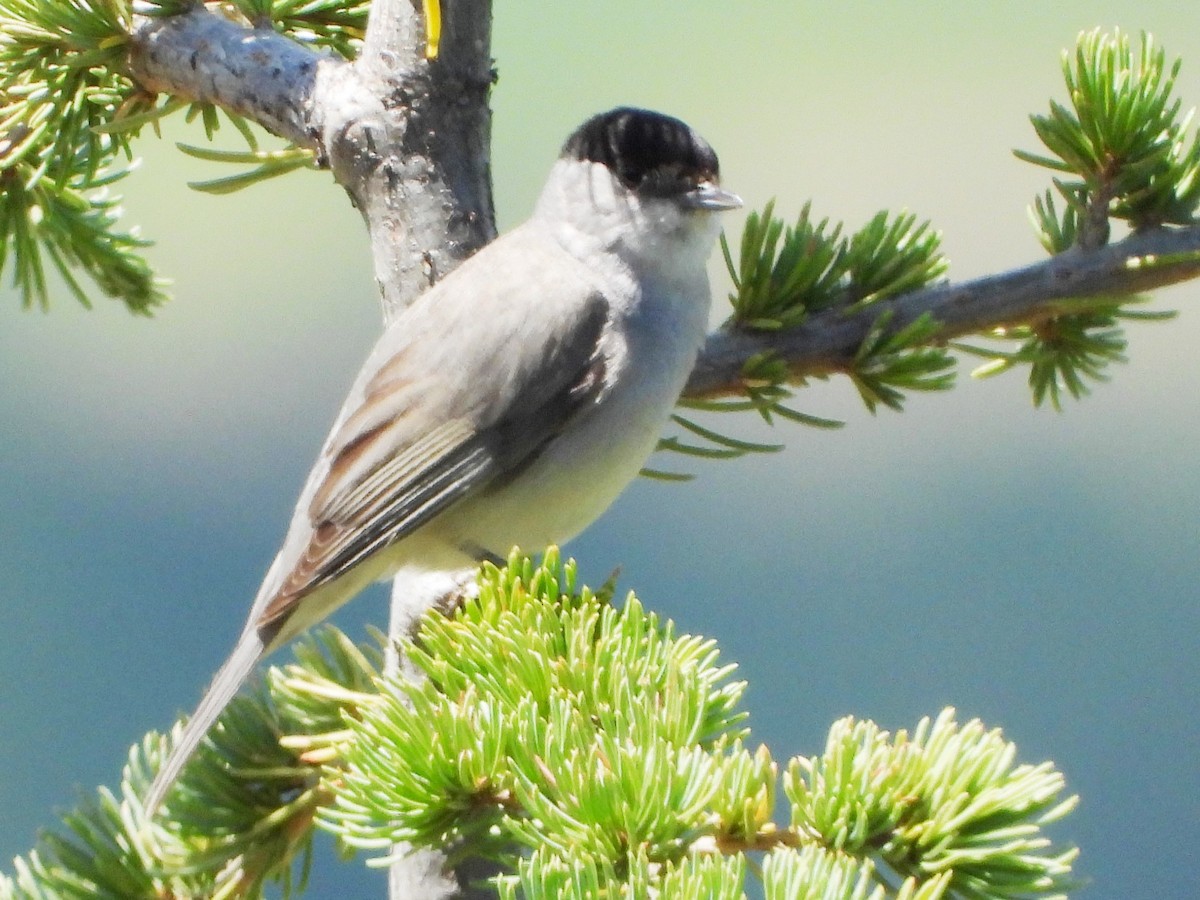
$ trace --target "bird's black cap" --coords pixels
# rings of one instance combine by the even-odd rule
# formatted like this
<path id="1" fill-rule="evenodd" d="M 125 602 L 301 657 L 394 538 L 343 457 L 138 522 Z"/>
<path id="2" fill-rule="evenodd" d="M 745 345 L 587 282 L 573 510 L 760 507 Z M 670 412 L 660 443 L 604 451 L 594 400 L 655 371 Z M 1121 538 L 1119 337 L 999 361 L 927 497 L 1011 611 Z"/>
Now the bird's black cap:
<path id="1" fill-rule="evenodd" d="M 655 112 L 636 108 L 622 107 L 595 116 L 585 122 L 567 140 L 562 149 L 562 157 L 603 164 L 627 186 L 637 191 L 667 195 L 690 189 L 703 180 L 717 182 L 719 174 L 718 158 L 711 146 L 685 123 L 678 119 Z"/>

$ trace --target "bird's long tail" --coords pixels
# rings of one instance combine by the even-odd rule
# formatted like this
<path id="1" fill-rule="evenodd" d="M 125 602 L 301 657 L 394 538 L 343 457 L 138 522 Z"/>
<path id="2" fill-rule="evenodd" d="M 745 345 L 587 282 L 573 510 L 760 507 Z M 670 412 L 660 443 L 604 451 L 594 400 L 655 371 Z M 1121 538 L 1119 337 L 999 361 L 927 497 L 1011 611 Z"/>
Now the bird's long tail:
<path id="1" fill-rule="evenodd" d="M 240 688 L 264 653 L 263 640 L 252 623 L 241 635 L 232 653 L 217 673 L 155 778 L 144 804 L 147 816 L 152 817 L 178 778 L 184 766 L 195 752 L 205 735 Z"/>

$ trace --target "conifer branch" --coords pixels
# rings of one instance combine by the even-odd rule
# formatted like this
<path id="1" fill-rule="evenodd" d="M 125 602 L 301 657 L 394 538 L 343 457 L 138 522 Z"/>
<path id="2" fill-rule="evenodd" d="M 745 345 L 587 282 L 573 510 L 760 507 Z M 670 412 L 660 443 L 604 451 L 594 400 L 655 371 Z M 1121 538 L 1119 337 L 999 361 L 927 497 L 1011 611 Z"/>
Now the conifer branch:
<path id="1" fill-rule="evenodd" d="M 953 285 L 935 285 L 849 312 L 834 310 L 820 313 L 786 330 L 765 332 L 726 327 L 709 336 L 683 394 L 685 399 L 708 399 L 746 393 L 745 361 L 768 353 L 784 362 L 792 379 L 850 371 L 859 347 L 883 309 L 895 313 L 886 328 L 894 334 L 927 314 L 937 325 L 931 341 L 942 342 L 1011 325 L 1037 323 L 1092 298 L 1103 301 L 1180 283 L 1200 276 L 1200 225 L 1177 228 L 1155 228 L 1093 251 L 1070 251 L 1030 266 Z"/>
<path id="2" fill-rule="evenodd" d="M 311 121 L 313 97 L 320 63 L 336 64 L 333 60 L 273 30 L 270 26 L 255 28 L 198 5 L 178 15 L 137 16 L 131 35 L 129 62 L 130 75 L 145 91 L 218 106 L 250 120 L 299 147 L 318 151 L 321 146 Z"/>

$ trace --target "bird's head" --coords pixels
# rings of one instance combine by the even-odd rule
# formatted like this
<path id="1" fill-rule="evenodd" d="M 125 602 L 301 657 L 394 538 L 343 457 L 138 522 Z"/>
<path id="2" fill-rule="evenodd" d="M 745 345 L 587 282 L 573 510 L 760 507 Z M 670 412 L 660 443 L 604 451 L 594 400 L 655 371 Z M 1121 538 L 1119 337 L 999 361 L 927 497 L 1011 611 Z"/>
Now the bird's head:
<path id="1" fill-rule="evenodd" d="M 641 109 L 622 107 L 591 117 L 567 139 L 539 202 L 539 215 L 557 225 L 563 225 L 584 247 L 614 252 L 639 269 L 644 264 L 693 267 L 707 259 L 719 229 L 716 213 L 742 206 L 740 198 L 720 186 L 718 157 L 710 145 L 688 125 L 673 117 Z"/>

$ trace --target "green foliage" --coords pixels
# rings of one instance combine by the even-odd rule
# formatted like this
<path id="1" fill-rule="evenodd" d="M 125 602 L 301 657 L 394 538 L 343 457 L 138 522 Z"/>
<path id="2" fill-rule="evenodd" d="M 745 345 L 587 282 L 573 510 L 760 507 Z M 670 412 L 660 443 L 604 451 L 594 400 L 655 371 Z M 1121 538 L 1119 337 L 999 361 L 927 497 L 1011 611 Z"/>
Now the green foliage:
<path id="1" fill-rule="evenodd" d="M 152 734 L 131 751 L 118 795 L 102 789 L 0 879 L 0 900 L 46 898 L 259 898 L 267 887 L 287 898 L 302 893 L 316 824 L 350 847 L 389 852 L 398 841 L 493 858 L 505 867 L 495 886 L 505 898 L 744 897 L 747 877 L 759 877 L 768 900 L 935 900 L 939 898 L 1052 898 L 1069 888 L 1074 850 L 1053 848 L 1043 829 L 1070 812 L 1076 798 L 1063 798 L 1063 778 L 1050 764 L 1016 765 L 1014 746 L 974 721 L 959 727 L 950 710 L 892 737 L 870 722 L 836 722 L 822 756 L 788 762 L 782 786 L 791 812 L 788 825 L 776 825 L 777 765 L 766 747 L 748 750 L 742 691 L 711 640 L 677 634 L 630 596 L 620 611 L 610 604 L 611 585 L 596 593 L 575 586 L 575 567 L 550 550 L 540 565 L 514 551 L 506 568 L 484 567 L 477 594 L 449 617 L 431 612 L 405 651 L 423 679 L 379 676 L 379 651 L 363 651 L 330 626 L 297 644 L 295 663 L 269 670 L 266 680 L 229 706 L 172 792 L 158 821 L 147 822 L 141 803 L 169 741 Z"/>
<path id="2" fill-rule="evenodd" d="M 1146 299 L 1134 297 L 1121 302 L 1104 303 L 1088 301 L 1084 312 L 1062 314 L 1050 317 L 1038 323 L 995 330 L 988 336 L 1019 342 L 1017 349 L 1012 351 L 961 344 L 955 345 L 961 350 L 990 360 L 973 371 L 974 377 L 990 377 L 1020 366 L 1029 366 L 1028 378 L 1035 405 L 1041 406 L 1047 399 L 1055 409 L 1061 409 L 1064 391 L 1077 400 L 1089 393 L 1088 381 L 1107 381 L 1106 368 L 1113 363 L 1125 362 L 1126 340 L 1118 320 L 1160 321 L 1174 317 L 1174 312 L 1140 312 L 1127 308 Z M 1060 305 L 1069 309 L 1070 302 Z"/>
<path id="3" fill-rule="evenodd" d="M 702 459 L 732 459 L 752 453 L 773 453 L 783 450 L 782 444 L 763 444 L 735 438 L 706 427 L 693 419 L 677 413 L 671 416 L 671 423 L 688 436 L 669 435 L 659 440 L 656 450 L 662 452 L 673 452 Z M 742 409 L 753 408 L 753 403 L 748 404 L 743 401 L 709 404 L 693 401 L 681 401 L 679 405 L 700 410 L 715 410 L 726 411 L 735 403 Z M 685 481 L 693 479 L 691 474 L 670 472 L 647 467 L 642 469 L 641 474 L 647 477 L 669 481 Z M 821 420 L 788 410 L 789 414 L 799 415 L 815 424 Z M 771 403 L 764 415 L 769 415 L 776 405 Z M 830 423 L 830 427 L 835 427 L 840 423 Z"/>
<path id="4" fill-rule="evenodd" d="M 296 645 L 296 663 L 269 671 L 266 681 L 230 705 L 166 802 L 166 815 L 156 824 L 147 821 L 141 803 L 170 742 L 153 733 L 131 750 L 118 796 L 103 788 L 63 818 L 67 833 L 46 832 L 36 850 L 14 861 L 14 876 L 0 876 L 0 900 L 111 898 L 115 900 L 159 900 L 164 897 L 222 899 L 262 896 L 265 885 L 273 883 L 284 898 L 302 893 L 310 859 L 315 809 L 329 798 L 319 776 L 346 737 L 343 715 L 373 701 L 380 654 L 360 649 L 333 628 L 325 628 Z"/>
<path id="5" fill-rule="evenodd" d="M 787 383 L 791 378 L 787 364 L 775 354 L 763 353 L 748 358 L 742 368 L 742 397 L 722 399 L 683 398 L 678 403 L 679 408 L 702 414 L 709 414 L 753 411 L 769 424 L 774 424 L 776 418 L 816 428 L 835 429 L 844 426 L 842 422 L 805 413 L 795 409 L 788 404 L 793 392 Z M 753 442 L 733 437 L 697 421 L 695 417 L 675 413 L 670 421 L 682 435 L 668 435 L 659 441 L 656 451 L 673 452 L 703 459 L 734 459 L 753 453 L 774 453 L 785 449 L 783 444 Z M 673 472 L 647 467 L 640 472 L 643 476 L 669 481 L 685 481 L 693 479 L 691 474 Z"/>
<path id="6" fill-rule="evenodd" d="M 794 226 L 773 217 L 773 203 L 760 215 L 752 213 L 747 219 L 738 263 L 734 264 L 726 240 L 721 243 L 733 285 L 731 327 L 756 330 L 778 330 L 799 325 L 814 314 L 845 315 L 942 280 L 949 266 L 940 252 L 940 235 L 908 212 L 893 218 L 881 211 L 856 233 L 843 237 L 843 227 L 824 220 L 814 225 L 807 204 Z M 929 345 L 937 333 L 937 324 L 925 317 L 892 334 L 887 330 L 893 314 L 884 310 L 846 370 L 871 412 L 880 404 L 899 410 L 902 406 L 904 390 L 943 390 L 953 384 L 952 361 L 943 348 Z M 743 373 L 753 408 L 770 421 L 772 415 L 826 427 L 837 423 L 813 419 L 784 406 L 790 374 L 776 357 L 762 356 L 749 360 Z"/>
<path id="7" fill-rule="evenodd" d="M 137 252 L 150 244 L 135 233 L 116 230 L 120 199 L 109 194 L 104 187 L 127 174 L 121 170 L 89 182 L 86 173 L 71 173 L 62 184 L 51 180 L 56 174 L 49 168 L 43 178 L 25 171 L 27 165 L 21 163 L 0 172 L 4 192 L 0 199 L 0 272 L 10 257 L 14 266 L 13 283 L 22 294 L 25 307 L 36 304 L 45 310 L 49 304 L 46 257 L 79 302 L 90 307 L 90 299 L 75 274 L 82 269 L 106 295 L 123 299 L 132 312 L 145 314 L 164 299 L 163 283 L 155 277 L 146 260 Z"/>
<path id="8" fill-rule="evenodd" d="M 78 278 L 81 272 L 104 294 L 122 300 L 132 312 L 146 314 L 166 300 L 165 282 L 157 278 L 142 253 L 150 242 L 117 227 L 120 201 L 106 189 L 128 174 L 124 162 L 132 157 L 131 143 L 145 125 L 155 126 L 166 116 L 183 109 L 189 121 L 199 119 L 210 141 L 224 119 L 247 139 L 247 152 L 209 152 L 189 147 L 193 156 L 252 165 L 249 171 L 196 184 L 197 189 L 215 193 L 227 192 L 312 164 L 312 152 L 295 148 L 259 151 L 253 130 L 243 119 L 213 106 L 145 93 L 128 77 L 126 59 L 134 12 L 130 0 L 67 0 L 53 3 L 36 0 L 0 0 L 0 273 L 8 263 L 25 306 L 49 306 L 48 268 L 55 270 L 78 301 L 90 307 L 89 291 Z M 228 14 L 242 17 L 247 25 L 271 27 L 303 43 L 350 58 L 358 51 L 370 2 L 337 0 L 241 0 L 223 7 Z M 136 5 L 142 15 L 175 15 L 193 8 L 191 0 L 146 0 Z"/>
<path id="9" fill-rule="evenodd" d="M 498 896 L 503 900 L 560 900 L 592 900 L 621 897 L 703 898 L 709 900 L 742 900 L 746 868 L 746 857 L 692 856 L 675 863 L 654 862 L 643 852 L 634 853 L 627 866 L 618 871 L 604 861 L 591 858 L 570 858 L 538 851 L 520 860 L 513 876 L 498 880 Z"/>
<path id="10" fill-rule="evenodd" d="M 159 738 L 151 733 L 140 746 L 133 747 L 123 773 L 120 795 L 103 788 L 63 817 L 65 832 L 43 832 L 39 847 L 24 858 L 13 860 L 14 873 L 11 878 L 0 875 L 0 900 L 131 900 L 170 897 L 155 870 L 156 848 L 141 819 L 137 788 L 146 785 L 147 758 L 154 757 Z M 197 885 L 181 880 L 177 896 L 199 896 L 186 892 Z"/>
<path id="11" fill-rule="evenodd" d="M 776 332 L 800 326 L 814 315 L 849 315 L 896 296 L 941 281 L 949 266 L 940 252 L 940 234 L 908 212 L 892 217 L 881 211 L 856 233 L 845 236 L 842 224 L 814 220 L 808 203 L 791 226 L 774 216 L 774 202 L 747 216 L 737 261 L 724 234 L 720 246 L 735 290 L 728 296 L 733 310 L 725 328 Z M 952 361 L 942 347 L 928 346 L 937 332 L 936 324 L 924 317 L 893 335 L 886 330 L 893 314 L 884 310 L 846 370 L 872 412 L 880 404 L 900 410 L 905 390 L 942 390 L 953 386 Z M 777 354 L 763 353 L 748 358 L 742 368 L 741 395 L 735 399 L 686 399 L 681 407 L 711 413 L 755 411 L 770 425 L 778 418 L 818 428 L 838 428 L 843 423 L 803 413 L 790 405 L 794 387 L 803 383 Z M 734 458 L 753 452 L 777 452 L 783 446 L 742 441 L 679 414 L 673 420 L 688 436 L 664 438 L 657 449 L 712 459 Z M 647 468 L 644 475 L 682 481 L 691 477 Z"/>
<path id="12" fill-rule="evenodd" d="M 849 292 L 857 304 L 865 305 L 927 286 L 944 279 L 950 263 L 940 254 L 940 233 L 933 231 L 929 222 L 918 223 L 915 214 L 901 213 L 890 222 L 886 212 L 878 212 L 863 229 L 851 236 L 845 255 L 845 262 L 849 283 Z"/>
<path id="13" fill-rule="evenodd" d="M 58 3 L 0 0 L 0 237 L 0 272 L 11 259 L 13 282 L 27 306 L 48 307 L 47 259 L 79 302 L 90 307 L 88 292 L 77 276 L 82 271 L 103 294 L 122 300 L 131 311 L 146 314 L 166 300 L 165 286 L 140 252 L 150 244 L 133 231 L 118 230 L 119 200 L 107 189 L 129 173 L 124 161 L 132 158 L 131 141 L 145 124 L 154 125 L 167 114 L 186 108 L 190 119 L 200 117 L 210 139 L 219 124 L 215 107 L 168 98 L 160 103 L 137 87 L 125 72 L 132 15 L 130 4 L 119 0 L 80 0 Z M 246 124 L 230 116 L 241 132 L 248 133 Z"/>
<path id="14" fill-rule="evenodd" d="M 364 710 L 345 758 L 346 769 L 336 803 L 323 817 L 348 843 L 377 849 L 399 841 L 442 843 L 464 840 L 498 853 L 514 842 L 532 850 L 549 841 L 605 859 L 623 858 L 629 847 L 644 847 L 653 860 L 678 855 L 680 836 L 705 827 L 723 783 L 756 768 L 753 757 L 737 745 L 743 715 L 735 709 L 744 685 L 727 681 L 732 668 L 718 666 L 713 642 L 675 636 L 631 596 L 621 612 L 586 590 L 574 594 L 574 566 L 560 567 L 553 552 L 541 567 L 515 555 L 505 569 L 485 567 L 478 596 L 451 617 L 428 617 L 406 656 L 426 677 L 417 688 L 402 679 L 389 681 L 381 703 Z M 383 787 L 377 775 L 399 759 L 411 761 Z M 740 807 L 725 811 L 741 820 Z"/>
<path id="15" fill-rule="evenodd" d="M 0 877 L 0 900 L 40 900 L 44 897 L 155 900 L 165 897 L 221 899 L 261 896 L 265 885 L 275 883 L 284 898 L 302 893 L 310 860 L 314 810 L 329 799 L 320 783 L 321 769 L 345 735 L 343 713 L 373 699 L 379 661 L 377 651 L 363 651 L 333 628 L 323 629 L 295 646 L 296 663 L 269 671 L 266 681 L 231 703 L 169 797 L 161 824 L 147 822 L 141 802 L 170 741 L 152 733 L 131 750 L 118 796 L 103 788 L 63 818 L 67 833 L 46 832 L 37 850 L 15 861 L 13 878 Z"/>
<path id="16" fill-rule="evenodd" d="M 1035 198 L 1034 204 L 1029 208 L 1029 216 L 1040 241 L 1047 252 L 1053 255 L 1067 251 L 1079 242 L 1081 226 L 1081 211 L 1079 205 L 1069 200 L 1065 203 L 1061 216 L 1057 210 L 1053 192 L 1047 189 L 1044 194 Z M 1062 183 L 1056 180 L 1056 186 Z"/>
<path id="17" fill-rule="evenodd" d="M 1078 851 L 1053 849 L 1040 829 L 1070 813 L 1078 798 L 1061 799 L 1064 778 L 1048 764 L 1014 766 L 1016 748 L 996 730 L 987 731 L 977 719 L 959 727 L 948 709 L 934 721 L 923 719 L 911 737 L 903 730 L 892 737 L 872 723 L 845 718 L 831 729 L 825 752 L 820 758 L 792 760 L 784 777 L 784 790 L 790 802 L 792 827 L 817 839 L 823 847 L 851 854 L 872 853 L 899 875 L 919 878 L 949 873 L 949 896 L 976 898 L 1021 898 L 1056 895 L 1073 885 L 1069 871 Z"/>
<path id="18" fill-rule="evenodd" d="M 1136 57 L 1127 36 L 1118 30 L 1111 34 L 1097 30 L 1080 35 L 1074 54 L 1063 54 L 1063 70 L 1071 108 L 1052 101 L 1049 115 L 1030 116 L 1035 130 L 1051 157 L 1015 150 L 1017 157 L 1070 176 L 1056 185 L 1061 195 L 1082 217 L 1093 204 L 1099 204 L 1103 216 L 1125 220 L 1137 229 L 1165 224 L 1191 224 L 1200 198 L 1200 142 L 1189 134 L 1193 111 L 1181 116 L 1181 101 L 1172 96 L 1181 61 L 1166 67 L 1164 50 L 1155 47 L 1152 37 L 1144 34 Z"/>
<path id="19" fill-rule="evenodd" d="M 302 888 L 311 850 L 313 820 L 317 809 L 329 798 L 320 780 L 321 766 L 334 758 L 345 736 L 344 715 L 374 701 L 380 656 L 376 650 L 364 651 L 334 628 L 322 628 L 296 645 L 294 663 L 269 670 L 266 683 L 239 697 L 227 708 L 165 802 L 166 816 L 158 832 L 160 866 L 167 875 L 202 880 L 206 890 L 196 896 L 255 896 L 269 882 L 281 883 L 285 896 Z M 138 786 L 141 797 L 149 785 L 149 777 Z"/>
<path id="20" fill-rule="evenodd" d="M 356 56 L 364 36 L 371 0 L 235 0 L 235 4 L 253 23 L 268 22 L 278 31 L 300 42 L 331 51 L 348 60 Z"/>
<path id="21" fill-rule="evenodd" d="M 855 363 L 848 373 L 868 409 L 873 413 L 880 404 L 898 411 L 903 407 L 903 390 L 934 391 L 948 389 L 953 383 L 953 361 L 943 348 L 929 345 L 938 332 L 938 324 L 927 313 L 896 332 L 889 329 L 894 311 L 886 310 L 878 317 L 856 354 Z"/>
<path id="22" fill-rule="evenodd" d="M 294 147 L 290 147 L 279 150 L 260 150 L 251 134 L 248 141 L 248 149 L 244 151 L 229 151 L 198 147 L 180 143 L 176 146 L 186 154 L 195 158 L 218 162 L 251 165 L 256 167 L 238 174 L 200 182 L 189 182 L 190 187 L 199 191 L 212 194 L 228 194 L 270 178 L 286 174 L 301 168 L 311 168 L 315 167 L 314 154 L 310 150 Z"/>
<path id="23" fill-rule="evenodd" d="M 940 237 L 927 222 L 918 223 L 915 216 L 905 212 L 891 220 L 886 212 L 880 212 L 858 232 L 844 237 L 842 224 L 831 225 L 828 218 L 814 223 L 807 203 L 793 226 L 775 218 L 773 201 L 760 213 L 750 213 L 745 223 L 738 261 L 734 261 L 727 241 L 722 237 L 721 246 L 734 289 L 729 298 L 733 311 L 729 323 L 736 328 L 773 331 L 798 326 L 814 313 L 830 309 L 849 309 L 931 284 L 942 279 L 949 265 L 940 254 Z"/>
<path id="24" fill-rule="evenodd" d="M 1180 62 L 1167 66 L 1164 52 L 1146 35 L 1136 54 L 1126 34 L 1093 32 L 1081 35 L 1076 48 L 1062 60 L 1070 104 L 1051 103 L 1050 114 L 1030 118 L 1049 155 L 1015 151 L 1019 158 L 1056 171 L 1055 188 L 1036 198 L 1030 213 L 1040 240 L 1050 254 L 1098 247 L 1107 241 L 1112 218 L 1138 229 L 1193 224 L 1200 201 L 1200 142 L 1191 131 L 1192 116 L 1173 95 Z M 737 261 L 724 237 L 721 246 L 734 288 L 727 328 L 775 332 L 802 326 L 814 316 L 848 315 L 880 303 L 880 313 L 850 361 L 832 360 L 830 368 L 847 373 L 872 413 L 881 405 L 899 410 L 906 391 L 945 389 L 953 385 L 953 361 L 939 341 L 939 324 L 926 316 L 901 326 L 887 300 L 939 282 L 947 270 L 936 232 L 907 213 L 893 218 L 881 212 L 854 235 L 827 219 L 815 220 L 807 204 L 793 225 L 773 217 L 773 203 L 747 218 Z M 1124 360 L 1125 339 L 1118 322 L 1123 319 L 1163 319 L 1172 315 L 1131 311 L 1143 298 L 1105 296 L 1062 301 L 1028 321 L 990 330 L 980 337 L 1001 342 L 1000 348 L 955 344 L 954 349 L 988 359 L 974 374 L 989 375 L 1027 365 L 1034 403 L 1060 407 L 1063 396 L 1083 397 L 1090 382 L 1104 379 L 1109 365 Z M 770 422 L 774 414 L 805 422 L 805 417 L 786 404 L 799 377 L 777 356 L 765 352 L 746 362 L 741 395 L 736 400 L 701 401 L 696 407 L 719 412 L 755 410 Z M 775 449 L 774 445 L 736 446 L 717 429 L 689 430 L 708 444 L 671 439 L 660 448 L 716 458 Z"/>
<path id="25" fill-rule="evenodd" d="M 1062 209 L 1051 190 L 1036 198 L 1030 215 L 1042 243 L 1050 253 L 1098 247 L 1108 239 L 1110 219 L 1122 220 L 1139 229 L 1192 223 L 1200 198 L 1200 141 L 1190 134 L 1191 112 L 1184 115 L 1173 93 L 1180 62 L 1167 67 L 1164 52 L 1146 35 L 1136 56 L 1125 34 L 1081 34 L 1075 54 L 1063 54 L 1070 107 L 1052 102 L 1050 115 L 1030 117 L 1050 156 L 1017 151 L 1018 157 L 1061 173 L 1054 183 Z M 731 328 L 774 332 L 801 326 L 813 316 L 847 314 L 934 283 L 947 272 L 935 231 L 906 213 L 892 219 L 882 212 L 857 233 L 846 237 L 842 225 L 813 219 L 807 204 L 793 226 L 775 218 L 772 204 L 748 217 L 737 262 L 723 238 L 722 248 L 733 285 Z M 1112 363 L 1124 360 L 1125 339 L 1118 322 L 1122 319 L 1163 319 L 1171 315 L 1130 311 L 1143 298 L 1102 296 L 1060 302 L 1034 320 L 988 331 L 982 338 L 1019 343 L 1016 350 L 956 344 L 955 349 L 989 359 L 974 374 L 988 375 L 1027 365 L 1033 400 L 1060 408 L 1063 395 L 1081 397 Z M 953 384 L 952 359 L 938 343 L 939 325 L 927 316 L 898 328 L 892 307 L 883 309 L 845 370 L 872 413 L 881 405 L 899 410 L 905 391 L 946 389 Z M 769 420 L 772 414 L 804 419 L 785 405 L 795 376 L 779 358 L 766 353 L 747 362 L 742 399 L 704 403 L 702 408 L 718 411 L 756 410 Z M 718 431 L 702 434 L 714 447 L 691 448 L 676 439 L 663 448 L 716 457 L 737 455 Z M 746 446 L 740 452 L 775 448 Z"/>
<path id="26" fill-rule="evenodd" d="M 14 284 L 22 294 L 24 306 L 49 304 L 45 259 L 61 274 L 72 293 L 86 305 L 89 301 L 74 272 L 82 269 L 105 294 L 122 299 L 133 312 L 146 313 L 164 299 L 162 287 L 139 252 L 147 244 L 135 234 L 115 229 L 119 201 L 105 190 L 126 173 L 115 166 L 117 157 L 130 152 L 125 138 L 98 130 L 136 90 L 123 72 L 130 12 L 127 3 L 100 0 L 48 3 L 31 0 L 1 0 L 0 5 L 0 223 L 0 271 L 11 258 Z"/>
<path id="27" fill-rule="evenodd" d="M 833 852 L 819 845 L 810 844 L 798 850 L 784 847 L 766 855 L 762 876 L 766 900 L 883 900 L 892 896 L 899 900 L 938 900 L 945 895 L 951 872 L 919 880 L 914 878 L 905 879 L 893 894 L 879 881 L 873 864 L 839 852 Z"/>
<path id="28" fill-rule="evenodd" d="M 1094 31 L 1080 35 L 1074 54 L 1063 53 L 1063 69 L 1070 106 L 1052 102 L 1049 114 L 1030 116 L 1035 131 L 1051 156 L 1016 150 L 1017 157 L 1061 174 L 1053 181 L 1063 209 L 1059 211 L 1052 190 L 1036 198 L 1029 212 L 1040 242 L 1051 254 L 1098 248 L 1108 240 L 1111 219 L 1122 221 L 1137 229 L 1193 224 L 1200 199 L 1200 142 L 1190 129 L 1194 110 L 1183 114 L 1181 101 L 1173 96 L 1181 60 L 1167 66 L 1165 52 L 1146 34 L 1136 55 L 1126 34 Z M 981 378 L 1026 366 L 1034 403 L 1060 409 L 1064 394 L 1078 399 L 1088 393 L 1090 382 L 1105 381 L 1111 364 L 1125 361 L 1126 340 L 1119 320 L 1164 320 L 1174 313 L 1148 313 L 1129 309 L 1146 298 L 1131 296 L 1074 299 L 1056 304 L 1051 314 L 1038 320 L 995 329 L 982 336 L 1002 343 L 1000 347 L 959 344 L 958 349 L 990 360 L 972 373 Z"/>
<path id="29" fill-rule="evenodd" d="M 742 897 L 752 850 L 769 851 L 762 875 L 767 897 L 1061 897 L 1076 851 L 1052 849 L 1041 828 L 1068 813 L 1075 799 L 1062 800 L 1063 779 L 1050 765 L 1014 767 L 1015 747 L 975 722 L 958 727 L 951 711 L 893 739 L 873 725 L 846 720 L 834 726 L 824 757 L 790 762 L 784 784 L 793 814 L 787 829 L 773 825 L 777 769 L 766 747 L 750 753 L 737 704 L 743 685 L 731 682 L 710 641 L 677 635 L 631 596 L 619 612 L 574 583 L 573 565 L 560 566 L 553 550 L 540 567 L 515 554 L 506 569 L 485 569 L 477 599 L 469 600 L 451 617 L 430 616 L 406 652 L 425 680 L 387 679 L 380 703 L 362 708 L 337 769 L 334 804 L 319 813 L 321 823 L 351 845 L 382 851 L 397 843 L 467 848 L 500 860 L 510 872 L 497 882 L 501 897 L 681 896 Z M 875 866 L 898 875 L 896 887 Z"/>
<path id="30" fill-rule="evenodd" d="M 814 224 L 810 214 L 810 203 L 804 206 L 795 224 L 790 226 L 773 216 L 774 204 L 772 200 L 761 213 L 751 212 L 745 221 L 738 262 L 734 262 L 727 240 L 722 234 L 721 247 L 734 290 L 730 297 L 733 310 L 731 322 L 739 327 L 760 330 L 779 330 L 801 324 L 810 312 L 837 303 L 844 287 L 846 245 L 840 224 L 831 227 L 828 218 Z"/>

